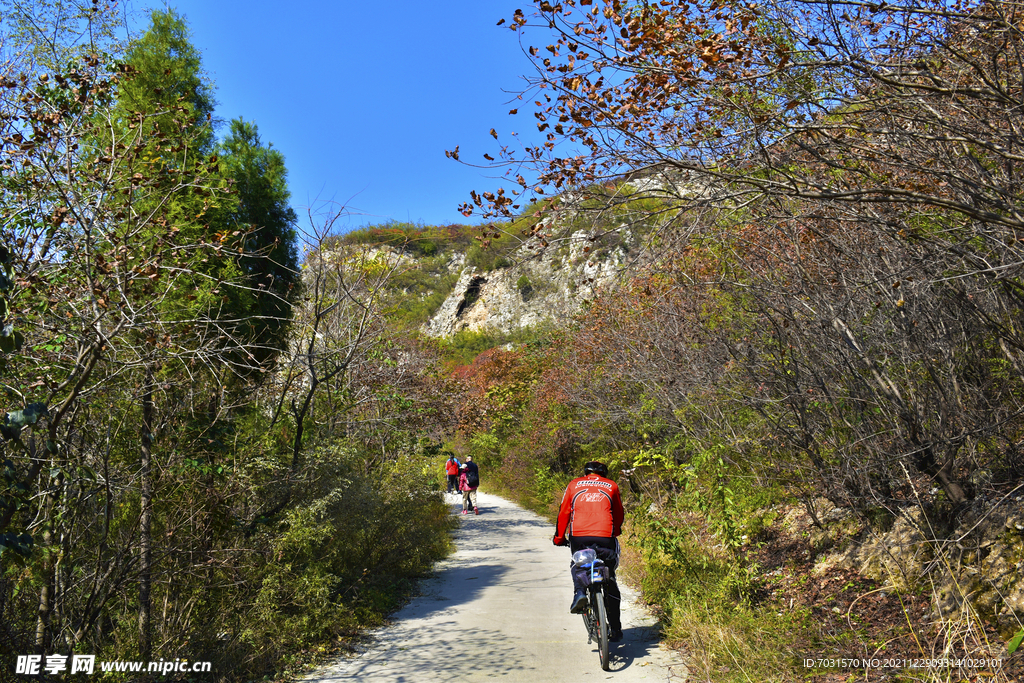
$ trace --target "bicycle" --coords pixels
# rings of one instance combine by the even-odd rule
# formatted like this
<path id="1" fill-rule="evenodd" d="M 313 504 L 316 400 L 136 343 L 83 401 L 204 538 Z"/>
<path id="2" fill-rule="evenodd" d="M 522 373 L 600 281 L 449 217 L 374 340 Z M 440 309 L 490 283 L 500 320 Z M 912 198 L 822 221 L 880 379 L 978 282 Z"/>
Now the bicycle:
<path id="1" fill-rule="evenodd" d="M 604 582 L 610 579 L 610 570 L 592 548 L 583 548 L 572 555 L 573 570 L 587 590 L 588 604 L 586 611 L 582 614 L 588 635 L 588 645 L 597 642 L 601 666 L 606 671 L 610 668 L 609 626 L 604 598 Z"/>

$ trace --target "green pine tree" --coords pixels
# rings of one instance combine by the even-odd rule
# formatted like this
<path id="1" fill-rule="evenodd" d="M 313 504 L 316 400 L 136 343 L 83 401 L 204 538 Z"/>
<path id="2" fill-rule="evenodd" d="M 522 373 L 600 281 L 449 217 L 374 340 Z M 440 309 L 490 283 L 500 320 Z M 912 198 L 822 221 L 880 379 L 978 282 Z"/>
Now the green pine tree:
<path id="1" fill-rule="evenodd" d="M 287 174 L 283 155 L 269 144 L 263 145 L 255 123 L 238 119 L 231 121 L 229 134 L 219 147 L 223 173 L 232 181 L 237 201 L 222 217 L 228 228 L 240 231 L 244 236 L 244 253 L 240 262 L 248 299 L 245 303 L 247 315 L 242 334 L 260 366 L 265 367 L 284 346 L 288 320 L 291 316 L 291 305 L 298 291 L 299 278 L 296 245 L 296 214 L 288 203 Z"/>

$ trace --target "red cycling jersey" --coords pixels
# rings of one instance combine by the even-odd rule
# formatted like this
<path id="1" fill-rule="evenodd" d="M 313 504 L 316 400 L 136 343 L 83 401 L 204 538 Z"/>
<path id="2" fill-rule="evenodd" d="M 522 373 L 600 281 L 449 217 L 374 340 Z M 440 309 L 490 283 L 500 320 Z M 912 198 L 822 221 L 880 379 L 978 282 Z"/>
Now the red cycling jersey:
<path id="1" fill-rule="evenodd" d="M 583 537 L 617 537 L 621 532 L 624 514 L 618 487 L 615 482 L 592 473 L 586 476 L 575 479 L 568 486 L 563 497 L 558 517 L 554 542 L 560 545 L 568 536 Z"/>

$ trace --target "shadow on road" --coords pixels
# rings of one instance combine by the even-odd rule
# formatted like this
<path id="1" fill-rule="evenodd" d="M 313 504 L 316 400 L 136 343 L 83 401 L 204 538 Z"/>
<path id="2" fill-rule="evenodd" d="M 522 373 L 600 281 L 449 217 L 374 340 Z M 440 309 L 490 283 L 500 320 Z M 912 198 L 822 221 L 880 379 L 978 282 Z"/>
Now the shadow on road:
<path id="1" fill-rule="evenodd" d="M 418 638 L 410 638 L 408 633 L 403 633 L 401 638 L 384 637 L 373 651 L 356 660 L 352 660 L 343 671 L 330 672 L 318 681 L 346 680 L 371 681 L 381 675 L 381 666 L 385 667 L 387 680 L 405 683 L 422 683 L 426 681 L 456 681 L 472 679 L 508 677 L 515 680 L 522 680 L 521 673 L 535 668 L 524 661 L 517 648 L 501 631 L 477 629 L 462 631 L 463 635 L 455 639 L 438 637 L 438 633 L 460 632 L 460 625 L 454 621 L 435 622 L 436 629 Z M 473 641 L 473 657 L 461 656 L 465 651 L 463 640 Z M 400 657 L 391 656 L 400 653 Z"/>
<path id="2" fill-rule="evenodd" d="M 489 529 L 500 528 L 501 524 L 511 528 L 535 528 L 540 529 L 549 528 L 553 530 L 553 525 L 540 518 L 524 519 L 512 519 L 501 516 L 498 511 L 481 506 L 481 511 L 479 515 L 473 514 L 461 515 L 461 504 L 452 506 L 452 514 L 458 517 L 465 517 L 467 524 L 484 525 Z"/>
<path id="3" fill-rule="evenodd" d="M 489 586 L 501 583 L 503 577 L 509 570 L 508 566 L 491 564 L 462 564 L 448 563 L 437 573 L 421 583 L 418 598 L 394 615 L 395 619 L 421 618 L 451 609 L 459 605 L 471 602 L 477 598 L 478 594 Z"/>
<path id="4" fill-rule="evenodd" d="M 525 529 L 550 529 L 553 534 L 554 527 L 550 524 L 540 520 L 521 520 L 503 518 L 494 514 L 489 515 L 485 512 L 478 515 L 468 515 L 463 532 L 478 529 L 482 531 L 521 531 Z"/>
<path id="5" fill-rule="evenodd" d="M 624 639 L 612 649 L 610 671 L 621 671 L 627 669 L 637 660 L 643 660 L 651 655 L 652 650 L 658 650 L 660 636 L 659 629 L 649 627 L 623 628 Z M 594 654 L 596 660 L 597 651 L 595 647 Z"/>

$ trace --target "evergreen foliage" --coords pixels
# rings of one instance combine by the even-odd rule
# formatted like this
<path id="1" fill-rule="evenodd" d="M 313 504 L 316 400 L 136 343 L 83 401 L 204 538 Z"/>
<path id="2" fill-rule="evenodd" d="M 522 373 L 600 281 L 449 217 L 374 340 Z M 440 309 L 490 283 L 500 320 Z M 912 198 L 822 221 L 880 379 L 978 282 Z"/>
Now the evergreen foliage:
<path id="1" fill-rule="evenodd" d="M 89 652 L 102 660 L 174 657 L 211 661 L 225 680 L 250 680 L 285 672 L 305 650 L 381 622 L 419 574 L 447 550 L 450 522 L 429 463 L 428 446 L 442 437 L 452 388 L 413 340 L 385 333 L 379 297 L 366 296 L 365 280 L 342 295 L 337 286 L 394 273 L 380 263 L 306 263 L 310 304 L 300 309 L 295 217 L 288 204 L 284 158 L 260 139 L 255 125 L 239 119 L 218 145 L 212 125 L 213 93 L 182 18 L 169 11 L 152 13 L 150 29 L 119 53 L 116 45 L 56 45 L 45 69 L 21 52 L 0 72 L 0 265 L 0 370 L 6 403 L 0 453 L 0 651 L 6 662 L 25 652 Z M 56 37 L 89 35 L 107 15 L 84 8 L 76 32 L 67 24 L 46 31 L 47 11 L 12 18 Z M 407 375 L 396 359 L 418 359 L 420 369 Z M 288 344 L 289 324 L 297 343 L 310 342 L 296 355 Z"/>
<path id="2" fill-rule="evenodd" d="M 228 135 L 219 146 L 220 163 L 224 174 L 229 180 L 237 202 L 218 217 L 225 232 L 239 231 L 242 236 L 242 255 L 239 261 L 246 301 L 244 313 L 240 317 L 248 328 L 238 332 L 251 348 L 258 349 L 253 360 L 257 366 L 264 367 L 286 343 L 287 322 L 291 315 L 291 308 L 299 291 L 299 268 L 297 250 L 297 214 L 288 204 L 287 175 L 283 155 L 270 145 L 263 146 L 255 123 L 237 119 L 231 122 Z"/>

